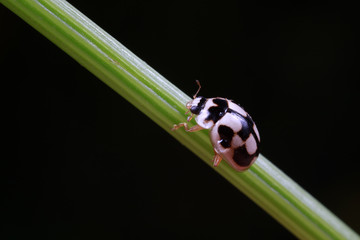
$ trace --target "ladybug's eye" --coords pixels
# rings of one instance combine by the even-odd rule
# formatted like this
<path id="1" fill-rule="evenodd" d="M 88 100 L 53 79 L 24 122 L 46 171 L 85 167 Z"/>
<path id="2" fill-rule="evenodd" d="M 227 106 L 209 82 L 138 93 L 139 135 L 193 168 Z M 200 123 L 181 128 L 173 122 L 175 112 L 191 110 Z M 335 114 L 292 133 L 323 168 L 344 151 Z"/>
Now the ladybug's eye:
<path id="1" fill-rule="evenodd" d="M 190 109 L 191 113 L 198 115 L 200 113 L 201 109 L 201 107 L 200 109 L 198 105 L 195 106 L 192 106 Z"/>

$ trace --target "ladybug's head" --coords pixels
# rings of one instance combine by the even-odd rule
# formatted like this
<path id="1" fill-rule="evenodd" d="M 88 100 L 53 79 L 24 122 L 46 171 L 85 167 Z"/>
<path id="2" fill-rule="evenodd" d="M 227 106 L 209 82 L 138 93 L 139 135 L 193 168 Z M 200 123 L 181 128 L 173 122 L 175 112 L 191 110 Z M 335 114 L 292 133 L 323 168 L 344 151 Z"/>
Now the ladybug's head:
<path id="1" fill-rule="evenodd" d="M 200 112 L 204 107 L 206 102 L 206 98 L 202 97 L 197 97 L 187 103 L 186 106 L 187 110 L 188 108 L 192 114 L 198 115 Z"/>

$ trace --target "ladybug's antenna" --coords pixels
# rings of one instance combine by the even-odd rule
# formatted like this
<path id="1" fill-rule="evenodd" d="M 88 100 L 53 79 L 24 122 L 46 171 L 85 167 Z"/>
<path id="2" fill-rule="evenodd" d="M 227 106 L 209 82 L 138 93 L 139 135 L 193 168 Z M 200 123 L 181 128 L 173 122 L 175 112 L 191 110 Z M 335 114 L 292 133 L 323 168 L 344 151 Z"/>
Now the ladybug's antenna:
<path id="1" fill-rule="evenodd" d="M 197 91 L 193 97 L 194 99 L 198 96 L 197 95 L 199 92 L 201 88 L 201 86 L 199 80 L 196 80 L 196 82 L 198 86 L 199 87 Z"/>

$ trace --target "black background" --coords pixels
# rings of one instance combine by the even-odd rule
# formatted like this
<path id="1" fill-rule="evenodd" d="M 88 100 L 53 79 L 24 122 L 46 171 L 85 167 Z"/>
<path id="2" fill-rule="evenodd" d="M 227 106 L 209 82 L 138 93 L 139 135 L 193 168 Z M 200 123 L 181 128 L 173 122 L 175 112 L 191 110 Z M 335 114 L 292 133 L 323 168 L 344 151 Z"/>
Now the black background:
<path id="1" fill-rule="evenodd" d="M 0 58 L 3 94 L 6 98 L 3 118 L 10 120 L 10 125 L 3 125 L 3 129 L 12 131 L 8 140 L 12 154 L 2 159 L 5 163 L 4 232 L 14 239 L 32 236 L 54 239 L 97 239 L 102 238 L 113 239 L 143 237 L 169 237 L 177 239 L 196 237 L 203 239 L 236 237 L 243 239 L 265 238 L 290 239 L 294 238 L 289 232 L 245 196 L 136 109 L 36 31 L 3 6 L 0 6 L 1 48 Z M 299 4 L 267 4 L 231 1 L 210 3 L 206 1 L 183 2 L 179 1 L 158 2 L 129 0 L 79 1 L 71 0 L 72 4 L 160 73 L 190 96 L 196 91 L 195 79 L 199 79 L 203 86 L 201 94 L 208 97 L 221 96 L 236 100 L 253 116 L 261 133 L 263 154 L 355 230 L 359 232 L 360 224 L 359 158 L 357 152 L 359 141 L 359 89 L 355 84 L 359 79 L 357 38 L 358 28 L 355 7 L 346 4 L 316 3 L 303 1 Z"/>

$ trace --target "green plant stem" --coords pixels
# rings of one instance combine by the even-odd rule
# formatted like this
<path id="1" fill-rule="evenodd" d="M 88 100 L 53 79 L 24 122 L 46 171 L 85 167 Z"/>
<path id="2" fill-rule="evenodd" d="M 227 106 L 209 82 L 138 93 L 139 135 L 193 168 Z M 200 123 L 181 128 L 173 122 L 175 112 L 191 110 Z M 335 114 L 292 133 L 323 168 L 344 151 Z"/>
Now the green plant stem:
<path id="1" fill-rule="evenodd" d="M 170 130 L 173 124 L 185 121 L 184 106 L 190 98 L 164 78 L 67 2 L 62 0 L 0 0 L 3 4 L 36 29 L 131 103 L 207 163 L 211 164 L 213 151 L 206 131 L 190 134 L 181 131 L 171 132 Z M 216 171 L 224 177 L 298 237 L 304 239 L 359 239 L 359 236 L 305 191 L 272 164 L 265 157 L 260 156 L 256 163 L 247 171 L 243 173 L 234 172 L 227 164 L 220 164 Z"/>

